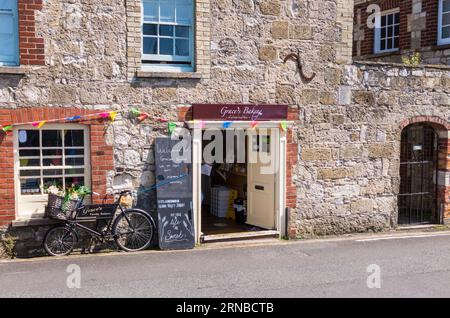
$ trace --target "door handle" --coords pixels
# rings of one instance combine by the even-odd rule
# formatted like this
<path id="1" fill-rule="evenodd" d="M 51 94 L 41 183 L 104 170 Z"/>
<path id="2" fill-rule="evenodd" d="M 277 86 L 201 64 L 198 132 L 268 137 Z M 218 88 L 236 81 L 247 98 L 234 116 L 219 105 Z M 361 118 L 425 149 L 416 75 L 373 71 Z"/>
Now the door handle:
<path id="1" fill-rule="evenodd" d="M 256 185 L 255 184 L 255 189 L 258 190 L 264 191 L 263 190 L 265 189 L 264 186 Z"/>

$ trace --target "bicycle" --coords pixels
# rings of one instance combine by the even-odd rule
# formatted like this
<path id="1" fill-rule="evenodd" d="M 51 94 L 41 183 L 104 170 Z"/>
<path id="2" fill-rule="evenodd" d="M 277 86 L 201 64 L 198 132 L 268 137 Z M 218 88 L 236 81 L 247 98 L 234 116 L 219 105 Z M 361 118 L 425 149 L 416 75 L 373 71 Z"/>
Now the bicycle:
<path id="1" fill-rule="evenodd" d="M 153 218 L 146 212 L 142 210 L 133 208 L 124 210 L 120 203 L 122 198 L 126 195 L 132 194 L 130 190 L 120 192 L 119 198 L 112 204 L 84 205 L 84 195 L 77 201 L 73 209 L 69 209 L 61 213 L 62 209 L 55 209 L 51 207 L 46 207 L 46 213 L 49 217 L 53 217 L 64 223 L 56 226 L 48 230 L 44 237 L 43 244 L 47 253 L 52 256 L 65 256 L 70 254 L 79 240 L 77 230 L 79 229 L 88 233 L 93 237 L 105 240 L 113 238 L 117 246 L 122 250 L 129 252 L 141 251 L 149 247 L 153 239 L 156 227 Z M 96 222 L 96 228 L 92 229 L 79 223 L 86 220 L 91 220 Z M 99 221 L 105 221 L 105 229 L 101 231 L 98 230 Z M 96 193 L 89 193 L 91 194 L 99 195 Z"/>

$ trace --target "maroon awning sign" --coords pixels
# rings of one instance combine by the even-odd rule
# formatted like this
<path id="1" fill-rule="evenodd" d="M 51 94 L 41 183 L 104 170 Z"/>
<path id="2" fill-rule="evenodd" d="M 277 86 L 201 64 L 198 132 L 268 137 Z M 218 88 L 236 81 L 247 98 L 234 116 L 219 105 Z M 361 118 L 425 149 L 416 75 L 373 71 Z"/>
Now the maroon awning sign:
<path id="1" fill-rule="evenodd" d="M 250 104 L 192 104 L 192 115 L 194 120 L 228 121 L 259 121 L 282 120 L 286 120 L 288 113 L 288 105 Z"/>

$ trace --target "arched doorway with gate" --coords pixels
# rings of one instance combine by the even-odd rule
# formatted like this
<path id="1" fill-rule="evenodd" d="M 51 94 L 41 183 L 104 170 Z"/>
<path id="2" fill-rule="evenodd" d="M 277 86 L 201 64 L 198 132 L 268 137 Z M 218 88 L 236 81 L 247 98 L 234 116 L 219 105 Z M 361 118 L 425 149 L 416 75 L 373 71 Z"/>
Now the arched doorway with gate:
<path id="1" fill-rule="evenodd" d="M 449 140 L 450 122 L 435 116 L 418 116 L 406 120 L 401 123 L 400 164 L 400 183 L 398 195 L 398 225 L 433 224 L 449 223 L 450 219 L 450 144 Z"/>
<path id="2" fill-rule="evenodd" d="M 401 136 L 400 169 L 400 189 L 398 199 L 398 222 L 400 225 L 413 224 L 440 223 L 437 201 L 438 157 L 438 143 L 439 137 L 435 129 L 427 124 L 420 123 L 410 125 L 403 129 Z"/>

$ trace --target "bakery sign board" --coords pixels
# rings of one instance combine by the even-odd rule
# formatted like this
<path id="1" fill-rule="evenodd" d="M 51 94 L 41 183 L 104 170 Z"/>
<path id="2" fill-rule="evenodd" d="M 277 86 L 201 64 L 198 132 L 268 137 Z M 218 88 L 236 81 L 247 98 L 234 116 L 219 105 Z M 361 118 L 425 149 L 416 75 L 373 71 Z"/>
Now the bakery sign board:
<path id="1" fill-rule="evenodd" d="M 192 104 L 192 115 L 194 120 L 228 121 L 260 121 L 283 120 L 287 120 L 288 110 L 288 105 L 254 104 Z"/>

